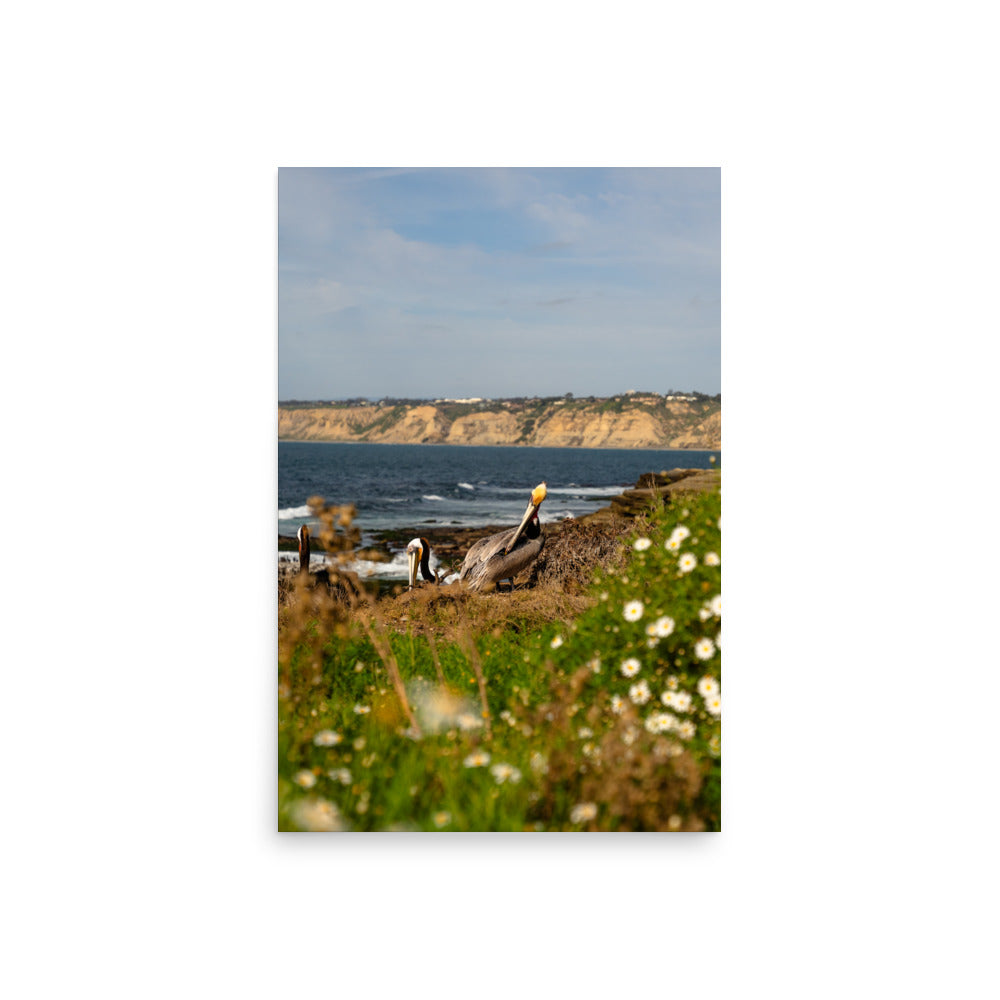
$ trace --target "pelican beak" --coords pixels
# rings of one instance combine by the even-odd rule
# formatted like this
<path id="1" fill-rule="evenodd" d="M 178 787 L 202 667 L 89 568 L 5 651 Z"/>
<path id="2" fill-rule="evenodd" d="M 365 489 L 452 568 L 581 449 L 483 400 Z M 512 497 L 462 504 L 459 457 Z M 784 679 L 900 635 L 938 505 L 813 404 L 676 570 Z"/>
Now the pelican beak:
<path id="1" fill-rule="evenodd" d="M 531 519 L 536 513 L 547 494 L 546 482 L 541 482 L 532 492 L 531 498 L 519 525 L 513 537 L 504 550 L 505 554 L 509 553 L 519 539 L 525 528 Z"/>
<path id="2" fill-rule="evenodd" d="M 418 565 L 421 557 L 422 552 L 419 547 L 415 547 L 407 549 L 409 570 L 409 589 L 413 589 L 415 584 Z"/>

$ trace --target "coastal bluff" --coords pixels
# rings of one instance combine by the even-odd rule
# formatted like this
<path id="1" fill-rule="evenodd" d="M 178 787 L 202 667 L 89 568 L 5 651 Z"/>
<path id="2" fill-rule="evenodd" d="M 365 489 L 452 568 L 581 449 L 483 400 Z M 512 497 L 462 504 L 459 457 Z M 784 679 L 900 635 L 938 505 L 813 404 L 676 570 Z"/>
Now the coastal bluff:
<path id="1" fill-rule="evenodd" d="M 654 394 L 627 394 L 621 397 L 466 401 L 408 401 L 397 403 L 278 403 L 278 440 L 460 445 L 720 450 L 721 446 L 721 400 L 704 396 L 661 396 Z"/>

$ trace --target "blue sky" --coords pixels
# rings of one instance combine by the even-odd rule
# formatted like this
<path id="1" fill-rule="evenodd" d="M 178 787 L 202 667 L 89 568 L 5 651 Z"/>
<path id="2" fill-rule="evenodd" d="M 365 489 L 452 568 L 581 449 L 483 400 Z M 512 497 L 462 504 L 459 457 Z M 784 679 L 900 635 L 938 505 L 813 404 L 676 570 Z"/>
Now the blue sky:
<path id="1" fill-rule="evenodd" d="M 284 168 L 279 171 L 278 295 L 279 305 L 278 395 L 280 400 L 394 396 L 416 398 L 537 395 L 610 395 L 628 390 L 720 392 L 720 172 L 717 168 L 625 169 L 328 169 Z"/>

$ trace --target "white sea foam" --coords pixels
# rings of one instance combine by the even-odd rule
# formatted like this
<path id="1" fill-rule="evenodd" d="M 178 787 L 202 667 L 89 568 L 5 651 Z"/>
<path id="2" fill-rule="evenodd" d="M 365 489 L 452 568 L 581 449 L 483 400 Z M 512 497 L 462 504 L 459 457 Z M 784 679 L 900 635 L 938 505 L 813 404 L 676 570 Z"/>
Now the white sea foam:
<path id="1" fill-rule="evenodd" d="M 433 494 L 429 495 L 422 495 L 422 500 L 433 501 L 443 501 L 444 499 L 443 497 L 436 495 Z"/>
<path id="2" fill-rule="evenodd" d="M 278 510 L 278 520 L 284 520 L 306 518 L 311 516 L 312 511 L 308 504 L 300 507 L 281 509 Z"/>
<path id="3" fill-rule="evenodd" d="M 476 488 L 474 486 L 468 483 L 464 482 L 460 482 L 456 485 L 460 488 L 472 491 Z"/>

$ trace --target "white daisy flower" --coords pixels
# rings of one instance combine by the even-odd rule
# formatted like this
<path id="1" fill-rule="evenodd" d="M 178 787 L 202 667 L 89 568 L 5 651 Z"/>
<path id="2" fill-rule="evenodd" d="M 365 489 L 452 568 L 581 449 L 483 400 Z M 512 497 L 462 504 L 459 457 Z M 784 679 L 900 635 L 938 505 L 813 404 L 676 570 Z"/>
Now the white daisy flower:
<path id="1" fill-rule="evenodd" d="M 295 825 L 309 832 L 335 832 L 343 830 L 343 822 L 338 808 L 332 803 L 324 799 L 312 798 L 304 798 L 296 801 L 290 808 L 291 817 Z"/>
<path id="2" fill-rule="evenodd" d="M 706 566 L 714 567 L 720 565 L 720 558 L 718 554 L 713 551 L 711 551 L 705 554 L 704 561 Z"/>
<path id="3" fill-rule="evenodd" d="M 633 677 L 638 673 L 641 667 L 640 661 L 637 658 L 631 657 L 622 662 L 620 670 L 625 677 Z"/>
<path id="4" fill-rule="evenodd" d="M 651 698 L 651 693 L 647 681 L 643 680 L 633 685 L 629 688 L 629 698 L 634 704 L 641 705 L 646 703 Z"/>
<path id="5" fill-rule="evenodd" d="M 690 739 L 696 734 L 696 727 L 694 723 L 689 720 L 682 721 L 675 728 L 675 730 L 680 737 L 685 740 Z"/>
<path id="6" fill-rule="evenodd" d="M 630 726 L 622 736 L 622 743 L 627 746 L 632 746 L 639 734 L 639 730 L 634 726 Z"/>
<path id="7" fill-rule="evenodd" d="M 719 693 L 719 686 L 715 678 L 709 675 L 704 675 L 699 681 L 697 687 L 698 693 L 704 698 Z"/>
<path id="8" fill-rule="evenodd" d="M 687 691 L 678 691 L 674 692 L 673 707 L 678 711 L 685 712 L 689 711 L 692 703 L 692 697 Z"/>
<path id="9" fill-rule="evenodd" d="M 651 649 L 655 648 L 660 644 L 660 639 L 656 637 L 652 637 L 646 639 L 646 646 Z"/>
<path id="10" fill-rule="evenodd" d="M 611 699 L 610 705 L 611 711 L 618 716 L 624 712 L 626 701 L 620 694 L 614 694 Z"/>
<path id="11" fill-rule="evenodd" d="M 660 638 L 664 638 L 670 635 L 674 630 L 675 626 L 675 622 L 670 616 L 662 616 L 653 623 L 654 634 Z"/>
<path id="12" fill-rule="evenodd" d="M 561 635 L 557 635 L 550 641 L 550 647 L 553 649 L 557 649 L 562 645 L 564 641 Z"/>
<path id="13" fill-rule="evenodd" d="M 304 788 L 308 789 L 313 787 L 316 783 L 317 777 L 311 770 L 303 769 L 295 774 L 293 778 L 294 782 Z"/>
<path id="14" fill-rule="evenodd" d="M 673 529 L 671 537 L 682 541 L 690 536 L 690 531 L 688 527 L 684 525 L 679 525 Z"/>
<path id="15" fill-rule="evenodd" d="M 515 783 L 519 782 L 521 778 L 521 772 L 516 768 L 511 765 L 504 763 L 499 763 L 492 766 L 490 771 L 499 785 L 508 781 Z"/>
<path id="16" fill-rule="evenodd" d="M 601 672 L 601 661 L 599 657 L 594 657 L 592 660 L 588 661 L 587 666 L 589 666 L 593 672 L 593 673 L 597 674 Z"/>
<path id="17" fill-rule="evenodd" d="M 721 716 L 721 694 L 716 693 L 705 697 L 705 707 L 708 712 L 714 716 L 718 717 Z"/>
<path id="18" fill-rule="evenodd" d="M 677 676 L 673 675 L 669 675 L 666 679 L 667 686 L 671 690 L 677 690 L 679 683 Z"/>
<path id="19" fill-rule="evenodd" d="M 642 602 L 638 600 L 634 600 L 625 604 L 623 611 L 624 616 L 627 621 L 636 621 L 641 618 L 644 610 L 644 606 Z"/>
<path id="20" fill-rule="evenodd" d="M 335 746 L 342 741 L 342 736 L 336 732 L 328 729 L 317 732 L 313 739 L 314 746 Z"/>
<path id="21" fill-rule="evenodd" d="M 721 617 L 721 595 L 717 595 L 712 598 L 708 605 L 713 614 L 717 617 Z"/>
<path id="22" fill-rule="evenodd" d="M 353 709 L 354 713 L 359 715 L 366 714 L 370 713 L 370 706 L 359 704 L 355 704 Z"/>
<path id="23" fill-rule="evenodd" d="M 578 733 L 578 738 L 583 739 L 590 739 L 593 735 L 593 730 L 589 727 L 584 726 L 579 728 Z"/>
<path id="24" fill-rule="evenodd" d="M 352 778 L 350 770 L 345 768 L 327 770 L 327 776 L 333 780 L 338 782 L 346 786 L 351 784 Z"/>
<path id="25" fill-rule="evenodd" d="M 540 753 L 536 751 L 532 753 L 530 760 L 530 765 L 533 771 L 540 774 L 545 774 L 548 770 L 548 766 L 546 758 Z"/>
<path id="26" fill-rule="evenodd" d="M 466 768 L 483 767 L 489 764 L 491 758 L 489 753 L 477 750 L 465 758 L 463 762 Z"/>
<path id="27" fill-rule="evenodd" d="M 677 722 L 676 718 L 669 713 L 663 712 L 657 712 L 650 715 L 645 722 L 645 728 L 652 733 L 670 732 L 675 726 Z"/>
<path id="28" fill-rule="evenodd" d="M 687 573 L 693 570 L 697 565 L 697 559 L 695 555 L 689 552 L 683 554 L 678 561 L 678 568 L 680 572 Z"/>
<path id="29" fill-rule="evenodd" d="M 571 811 L 570 816 L 570 822 L 575 824 L 585 822 L 595 818 L 597 814 L 597 805 L 592 802 L 583 802 L 575 805 Z"/>
<path id="30" fill-rule="evenodd" d="M 671 707 L 675 705 L 678 692 L 670 690 L 667 690 L 662 693 L 660 697 L 661 702 L 666 706 Z"/>
<path id="31" fill-rule="evenodd" d="M 712 657 L 715 652 L 715 645 L 709 637 L 704 637 L 696 642 L 694 648 L 694 653 L 699 659 L 706 660 Z"/>
<path id="32" fill-rule="evenodd" d="M 456 721 L 460 729 L 467 731 L 481 727 L 483 723 L 479 717 L 471 713 L 461 713 L 456 717 Z"/>
<path id="33" fill-rule="evenodd" d="M 699 619 L 703 622 L 709 620 L 712 616 L 712 611 L 708 605 L 703 605 L 699 611 Z"/>
<path id="34" fill-rule="evenodd" d="M 636 551 L 646 551 L 651 545 L 651 540 L 646 537 L 639 537 L 633 544 L 633 549 Z"/>

